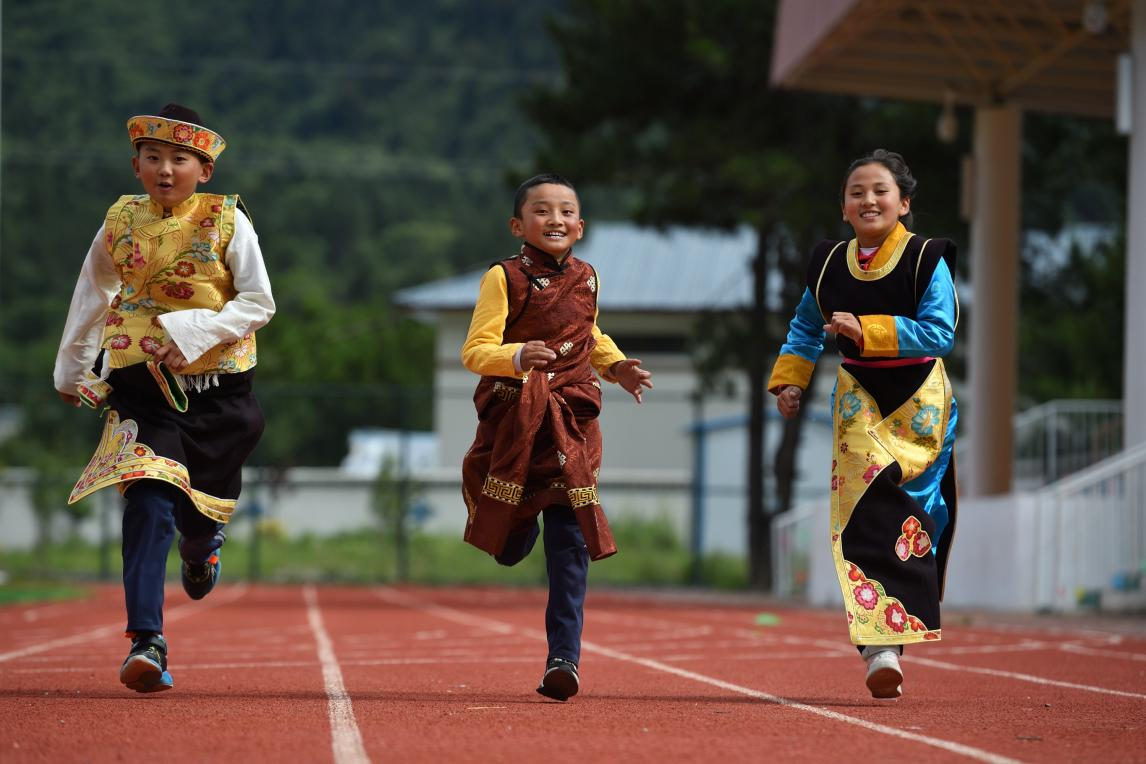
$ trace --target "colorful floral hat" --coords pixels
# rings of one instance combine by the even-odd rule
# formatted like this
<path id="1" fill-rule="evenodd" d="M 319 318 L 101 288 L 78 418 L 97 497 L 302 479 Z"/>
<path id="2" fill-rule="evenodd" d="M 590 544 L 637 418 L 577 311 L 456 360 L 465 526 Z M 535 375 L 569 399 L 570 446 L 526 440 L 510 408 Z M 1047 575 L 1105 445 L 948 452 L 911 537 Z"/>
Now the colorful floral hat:
<path id="1" fill-rule="evenodd" d="M 131 118 L 127 124 L 129 134 L 133 147 L 138 145 L 141 141 L 153 141 L 165 143 L 196 152 L 208 161 L 214 162 L 225 148 L 226 144 L 223 138 L 213 131 L 201 125 L 198 114 L 186 107 L 173 103 L 167 105 L 156 115 L 142 115 Z"/>

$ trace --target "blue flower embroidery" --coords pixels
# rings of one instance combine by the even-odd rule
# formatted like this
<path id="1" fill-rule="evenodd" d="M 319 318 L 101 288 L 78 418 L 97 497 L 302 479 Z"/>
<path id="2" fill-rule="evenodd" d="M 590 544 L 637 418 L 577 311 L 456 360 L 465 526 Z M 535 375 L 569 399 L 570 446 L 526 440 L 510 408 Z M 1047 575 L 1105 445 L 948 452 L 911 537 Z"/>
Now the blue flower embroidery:
<path id="1" fill-rule="evenodd" d="M 923 436 L 929 436 L 933 434 L 935 426 L 939 419 L 940 413 L 937 407 L 932 405 L 925 406 L 913 417 L 911 426 L 913 431 L 918 435 Z"/>
<path id="2" fill-rule="evenodd" d="M 840 398 L 840 410 L 841 416 L 845 419 L 849 419 L 855 416 L 862 408 L 862 404 L 859 398 L 854 392 L 848 391 Z"/>
<path id="3" fill-rule="evenodd" d="M 202 241 L 192 243 L 190 250 L 186 253 L 201 263 L 209 263 L 218 259 L 212 250 L 210 242 Z"/>

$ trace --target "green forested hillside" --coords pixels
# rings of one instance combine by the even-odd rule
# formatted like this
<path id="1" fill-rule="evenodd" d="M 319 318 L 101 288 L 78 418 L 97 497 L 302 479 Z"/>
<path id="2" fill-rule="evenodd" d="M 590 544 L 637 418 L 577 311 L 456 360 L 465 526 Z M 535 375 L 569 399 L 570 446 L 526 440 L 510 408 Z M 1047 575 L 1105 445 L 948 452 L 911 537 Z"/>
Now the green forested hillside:
<path id="1" fill-rule="evenodd" d="M 2 234 L 0 253 L 0 395 L 5 403 L 24 402 L 35 431 L 59 430 L 51 450 L 66 452 L 74 439 L 78 458 L 86 458 L 95 421 L 55 404 L 49 375 L 79 266 L 107 207 L 119 194 L 139 192 L 124 122 L 174 100 L 195 108 L 229 143 L 206 190 L 242 194 L 258 230 L 280 311 L 259 337 L 261 398 L 276 414 L 255 460 L 265 463 L 329 463 L 341 457 L 347 444 L 339 419 L 362 426 L 429 425 L 430 329 L 396 315 L 388 303 L 391 291 L 500 257 L 513 246 L 506 229 L 512 185 L 530 166 L 536 138 L 516 109 L 528 85 L 561 78 L 545 33 L 545 18 L 560 4 L 554 0 L 520 3 L 491 0 L 428 0 L 421 3 L 281 0 L 204 4 L 149 4 L 68 0 L 10 0 L 3 5 Z"/>
<path id="2" fill-rule="evenodd" d="M 511 188 L 543 156 L 547 168 L 596 185 L 586 200 L 591 221 L 633 215 L 657 222 L 753 223 L 766 213 L 791 236 L 795 260 L 811 245 L 799 231 L 834 225 L 834 189 L 847 158 L 881 145 L 905 151 L 922 180 L 917 217 L 926 230 L 964 239 L 958 215 L 958 155 L 970 145 L 967 113 L 955 147 L 933 141 L 936 107 L 769 91 L 765 75 L 775 3 L 755 0 L 533 0 L 352 1 L 242 0 L 225 4 L 142 4 L 111 0 L 9 0 L 3 4 L 0 136 L 0 434 L 0 464 L 71 465 L 88 458 L 99 422 L 90 412 L 71 412 L 56 401 L 50 382 L 54 354 L 79 266 L 107 207 L 120 194 L 137 192 L 124 122 L 173 100 L 192 106 L 229 141 L 208 190 L 242 194 L 259 232 L 280 311 L 260 337 L 259 388 L 270 426 L 252 462 L 265 465 L 332 464 L 343 456 L 350 426 L 429 427 L 432 329 L 395 313 L 389 302 L 393 290 L 489 262 L 514 248 L 506 229 Z M 1121 245 L 1116 242 L 1049 268 L 1044 253 L 1025 247 L 1020 392 L 1025 402 L 1065 396 L 1116 397 L 1120 394 Z M 1108 122 L 1028 114 L 1024 130 L 1024 226 L 1053 233 L 1071 222 L 1122 223 L 1126 147 Z M 608 208 L 591 196 L 604 187 L 633 206 Z M 23 411 L 22 435 L 12 438 L 9 416 Z M 848 157 L 821 148 L 844 146 Z"/>

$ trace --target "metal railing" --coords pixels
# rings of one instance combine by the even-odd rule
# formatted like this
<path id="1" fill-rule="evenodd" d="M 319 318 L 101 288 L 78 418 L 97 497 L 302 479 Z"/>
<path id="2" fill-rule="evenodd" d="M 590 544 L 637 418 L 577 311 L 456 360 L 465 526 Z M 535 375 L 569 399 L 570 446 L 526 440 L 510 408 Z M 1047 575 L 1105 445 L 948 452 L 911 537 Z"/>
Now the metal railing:
<path id="1" fill-rule="evenodd" d="M 827 543 L 827 539 L 813 539 L 814 516 L 818 512 L 826 512 L 828 501 L 826 497 L 822 500 L 805 502 L 784 513 L 778 515 L 772 519 L 772 543 L 773 589 L 775 595 L 781 597 L 805 598 L 808 592 L 811 546 L 816 543 Z"/>
<path id="2" fill-rule="evenodd" d="M 1121 450 L 1123 440 L 1122 403 L 1116 400 L 1086 400 L 1065 399 L 1044 402 L 1014 416 L 1014 484 L 1018 489 L 1033 490 L 1056 481 L 1113 455 Z"/>
<path id="3" fill-rule="evenodd" d="M 1146 564 L 1146 444 L 1141 444 L 1037 492 L 1033 532 L 1034 572 L 1034 601 L 1037 608 L 1064 611 L 1090 606 L 1101 607 L 1104 593 L 1126 589 L 1141 591 Z"/>

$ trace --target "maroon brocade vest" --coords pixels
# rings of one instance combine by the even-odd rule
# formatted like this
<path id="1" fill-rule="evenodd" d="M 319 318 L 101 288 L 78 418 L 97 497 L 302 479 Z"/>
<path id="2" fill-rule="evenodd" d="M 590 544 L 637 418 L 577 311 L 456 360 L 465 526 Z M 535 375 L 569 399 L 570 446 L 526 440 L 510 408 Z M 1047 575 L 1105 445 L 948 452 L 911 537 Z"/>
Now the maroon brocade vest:
<path id="1" fill-rule="evenodd" d="M 592 329 L 595 324 L 597 305 L 597 279 L 593 266 L 570 255 L 560 264 L 547 254 L 525 245 L 520 256 L 501 261 L 497 265 L 505 270 L 509 308 L 503 342 L 509 344 L 541 339 L 558 355 L 546 368 L 545 372 L 568 380 L 591 377 L 590 355 L 595 346 Z"/>
<path id="2" fill-rule="evenodd" d="M 510 530 L 532 520 L 544 507 L 557 504 L 573 507 L 592 560 L 615 554 L 616 547 L 597 495 L 596 478 L 601 458 L 601 438 L 597 419 L 601 403 L 601 389 L 590 364 L 596 313 L 597 279 L 592 267 L 570 255 L 560 265 L 551 257 L 526 245 L 519 256 L 494 264 L 506 272 L 508 308 L 503 340 L 505 344 L 541 340 L 558 356 L 544 368 L 531 370 L 525 379 L 483 376 L 474 395 L 479 421 L 475 441 L 463 460 L 463 494 L 469 513 L 465 537 L 468 542 L 494 555 L 500 554 Z"/>

